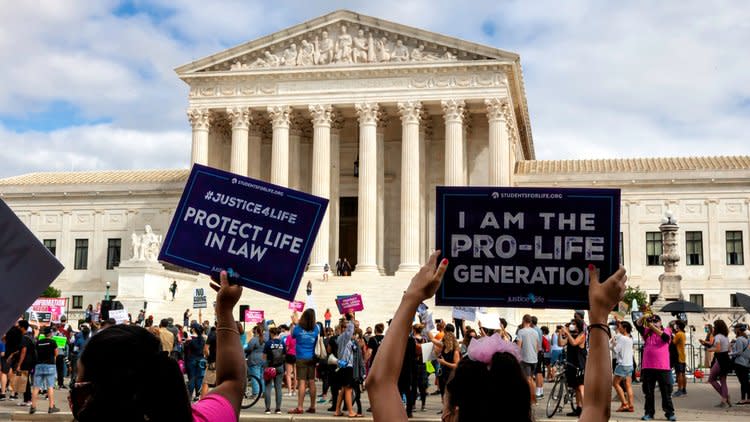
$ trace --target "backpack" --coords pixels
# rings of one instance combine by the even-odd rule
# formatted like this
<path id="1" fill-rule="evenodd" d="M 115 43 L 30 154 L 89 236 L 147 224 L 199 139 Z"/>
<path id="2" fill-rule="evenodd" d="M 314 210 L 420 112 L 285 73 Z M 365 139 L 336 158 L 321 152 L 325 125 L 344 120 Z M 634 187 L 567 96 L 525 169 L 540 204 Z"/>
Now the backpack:
<path id="1" fill-rule="evenodd" d="M 549 353 L 551 349 L 551 346 L 549 341 L 546 336 L 542 336 L 542 349 L 544 353 Z"/>
<path id="2" fill-rule="evenodd" d="M 271 347 L 270 367 L 277 367 L 283 365 L 285 356 L 284 355 L 284 350 L 283 346 L 281 347 Z"/>

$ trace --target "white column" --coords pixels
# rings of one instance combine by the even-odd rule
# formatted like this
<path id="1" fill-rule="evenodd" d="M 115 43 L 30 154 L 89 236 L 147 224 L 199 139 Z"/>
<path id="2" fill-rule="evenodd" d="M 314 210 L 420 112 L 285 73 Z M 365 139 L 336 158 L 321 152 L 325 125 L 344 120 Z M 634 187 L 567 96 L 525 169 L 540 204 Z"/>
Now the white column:
<path id="1" fill-rule="evenodd" d="M 269 106 L 268 111 L 272 124 L 273 133 L 272 138 L 271 179 L 271 183 L 286 187 L 288 186 L 289 176 L 289 134 L 290 116 L 291 108 L 288 106 Z"/>
<path id="2" fill-rule="evenodd" d="M 329 264 L 335 272 L 335 263 L 339 256 L 339 217 L 340 177 L 340 131 L 343 126 L 343 118 L 334 112 L 331 125 L 331 132 L 330 136 L 331 140 L 331 191 L 329 207 L 330 234 L 329 257 Z"/>
<path id="3" fill-rule="evenodd" d="M 262 159 L 261 161 L 262 151 L 261 149 L 262 141 L 261 129 L 258 123 L 251 120 L 251 124 L 249 128 L 248 139 L 248 162 L 247 175 L 252 178 L 257 179 L 261 179 L 261 173 Z"/>
<path id="4" fill-rule="evenodd" d="M 421 104 L 417 102 L 399 102 L 398 107 L 402 123 L 401 179 L 400 244 L 400 261 L 398 272 L 413 273 L 419 269 L 419 261 L 420 217 L 419 209 L 420 199 L 420 191 L 419 187 L 421 166 L 420 159 L 420 122 Z"/>
<path id="5" fill-rule="evenodd" d="M 507 170 L 511 163 L 509 135 L 507 124 L 507 118 L 509 114 L 509 105 L 507 99 L 492 98 L 485 100 L 487 111 L 489 130 L 488 150 L 489 152 L 489 185 L 494 186 L 510 186 L 509 172 Z"/>
<path id="6" fill-rule="evenodd" d="M 330 178 L 331 156 L 330 152 L 331 138 L 332 107 L 328 105 L 309 105 L 309 110 L 312 117 L 313 129 L 312 174 L 311 191 L 313 195 L 325 198 L 330 198 L 331 182 Z M 330 204 L 327 211 L 323 217 L 316 241 L 311 252 L 309 271 L 314 272 L 322 272 L 324 264 L 328 262 L 330 228 L 329 224 Z"/>
<path id="7" fill-rule="evenodd" d="M 361 103 L 355 105 L 360 124 L 359 180 L 358 191 L 358 256 L 356 270 L 360 272 L 377 272 L 376 258 L 377 202 L 377 136 L 376 131 L 379 107 L 377 103 Z"/>
<path id="8" fill-rule="evenodd" d="M 465 101 L 452 99 L 442 101 L 441 104 L 444 112 L 445 124 L 445 185 L 450 186 L 465 186 L 464 154 L 463 124 Z"/>
<path id="9" fill-rule="evenodd" d="M 376 243 L 377 247 L 376 260 L 378 271 L 381 275 L 385 275 L 384 259 L 385 251 L 385 231 L 384 206 L 385 186 L 384 169 L 385 165 L 384 160 L 384 151 L 385 131 L 388 124 L 388 120 L 387 116 L 383 110 L 380 110 L 376 134 L 377 150 L 377 226 Z"/>
<path id="10" fill-rule="evenodd" d="M 428 224 L 430 211 L 433 207 L 432 205 L 431 195 L 434 190 L 430 186 L 430 174 L 431 160 L 428 159 L 429 155 L 432 133 L 430 116 L 423 110 L 420 119 L 420 136 L 419 140 L 420 148 L 420 159 L 421 167 L 419 184 L 420 188 L 420 242 L 419 259 L 420 265 L 424 264 L 429 253 L 434 247 L 430 244 L 429 235 L 430 229 Z"/>
<path id="11" fill-rule="evenodd" d="M 188 119 L 192 127 L 192 142 L 191 163 L 196 164 L 208 165 L 208 140 L 210 121 L 210 114 L 208 109 L 202 108 L 190 108 L 187 113 Z"/>
<path id="12" fill-rule="evenodd" d="M 248 140 L 250 119 L 250 111 L 248 107 L 235 107 L 231 108 L 227 108 L 226 112 L 230 120 L 232 128 L 230 172 L 244 176 L 248 176 Z"/>
<path id="13" fill-rule="evenodd" d="M 301 144 L 303 119 L 299 112 L 291 112 L 290 117 L 289 142 L 289 177 L 288 184 L 290 188 L 298 190 L 303 190 L 301 184 L 301 173 L 302 169 L 301 160 Z"/>
<path id="14" fill-rule="evenodd" d="M 704 201 L 708 208 L 708 217 L 707 246 L 704 250 L 708 252 L 709 258 L 709 280 L 721 279 L 722 277 L 725 255 L 725 250 L 726 246 L 722 244 L 725 238 L 725 233 L 722 233 L 718 224 L 718 209 L 719 199 L 711 198 Z"/>

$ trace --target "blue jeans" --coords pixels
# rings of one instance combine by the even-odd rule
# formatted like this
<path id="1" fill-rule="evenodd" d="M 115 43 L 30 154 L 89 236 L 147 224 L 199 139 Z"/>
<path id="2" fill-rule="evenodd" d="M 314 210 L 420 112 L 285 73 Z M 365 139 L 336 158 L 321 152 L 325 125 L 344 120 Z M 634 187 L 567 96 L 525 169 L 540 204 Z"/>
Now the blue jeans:
<path id="1" fill-rule="evenodd" d="M 202 386 L 207 364 L 205 359 L 195 359 L 186 362 L 186 367 L 188 378 L 188 392 L 191 397 L 195 394 L 199 394 Z"/>
<path id="2" fill-rule="evenodd" d="M 271 391 L 275 389 L 275 397 L 276 409 L 280 409 L 282 401 L 284 372 L 284 365 L 281 365 L 275 369 L 277 369 L 277 373 L 276 377 L 270 380 L 265 381 L 265 405 L 266 409 L 270 410 L 271 400 Z"/>
<path id="3" fill-rule="evenodd" d="M 248 374 L 257 377 L 258 380 L 262 380 L 262 371 L 263 367 L 260 365 L 248 365 Z M 258 382 L 255 378 L 250 378 L 252 387 L 252 391 L 253 395 L 258 395 L 261 391 L 261 387 Z"/>

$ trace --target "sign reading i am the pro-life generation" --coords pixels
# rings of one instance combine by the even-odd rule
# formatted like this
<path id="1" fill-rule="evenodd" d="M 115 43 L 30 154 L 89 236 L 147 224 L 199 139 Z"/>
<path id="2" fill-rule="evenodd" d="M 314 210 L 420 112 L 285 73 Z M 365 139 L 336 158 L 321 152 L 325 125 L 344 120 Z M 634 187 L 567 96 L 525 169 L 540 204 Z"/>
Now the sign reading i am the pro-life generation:
<path id="1" fill-rule="evenodd" d="M 294 298 L 328 204 L 327 199 L 197 164 L 193 168 L 160 252 L 159 259 L 209 275 L 217 279 L 220 271 L 227 270 L 231 279 L 248 288 L 290 301 Z"/>
<path id="2" fill-rule="evenodd" d="M 450 262 L 436 297 L 436 304 L 442 306 L 484 306 L 575 309 L 588 307 L 589 263 L 597 267 L 603 280 L 617 270 L 619 262 L 620 189 L 501 188 L 487 187 L 437 187 L 436 246 Z"/>

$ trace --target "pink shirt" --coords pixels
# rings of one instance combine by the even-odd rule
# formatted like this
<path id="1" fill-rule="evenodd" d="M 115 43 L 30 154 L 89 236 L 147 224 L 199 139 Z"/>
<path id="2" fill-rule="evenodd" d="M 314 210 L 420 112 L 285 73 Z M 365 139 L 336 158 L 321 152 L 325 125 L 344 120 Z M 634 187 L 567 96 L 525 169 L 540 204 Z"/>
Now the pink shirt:
<path id="1" fill-rule="evenodd" d="M 642 364 L 642 369 L 647 369 L 670 370 L 669 357 L 669 346 L 671 339 L 666 342 L 664 342 L 660 336 L 653 334 L 649 328 L 645 328 L 646 338 L 644 344 Z M 669 328 L 664 328 L 663 332 L 671 337 L 671 332 Z"/>
<path id="2" fill-rule="evenodd" d="M 218 394 L 208 394 L 207 396 L 196 403 L 192 406 L 193 422 L 236 422 L 238 418 L 230 402 L 224 397 Z"/>
<path id="3" fill-rule="evenodd" d="M 285 341 L 286 349 L 286 354 L 292 356 L 296 356 L 296 340 L 290 333 L 286 336 Z"/>

